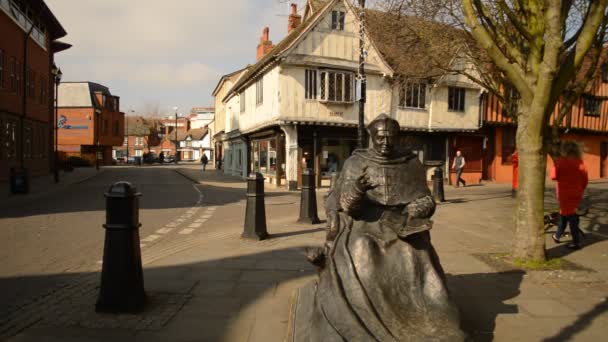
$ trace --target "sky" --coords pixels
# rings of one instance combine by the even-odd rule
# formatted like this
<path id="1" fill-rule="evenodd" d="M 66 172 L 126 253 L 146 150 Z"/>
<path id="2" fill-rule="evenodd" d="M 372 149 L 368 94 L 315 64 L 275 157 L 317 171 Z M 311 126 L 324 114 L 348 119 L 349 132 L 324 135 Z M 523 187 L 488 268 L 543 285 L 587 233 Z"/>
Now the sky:
<path id="1" fill-rule="evenodd" d="M 290 3 L 298 3 L 298 13 L 303 14 L 305 0 L 270 0 L 45 0 L 48 6 L 69 34 L 61 40 L 74 46 L 56 55 L 56 62 L 63 72 L 62 81 L 92 81 L 109 87 L 111 93 L 121 98 L 121 111 L 126 112 L 133 110 L 140 112 L 156 108 L 163 114 L 173 112 L 173 107 L 177 106 L 180 113 L 189 113 L 191 108 L 213 106 L 212 92 L 221 76 L 255 62 L 256 49 L 264 26 L 269 26 L 271 39 L 275 45 L 286 35 Z"/>

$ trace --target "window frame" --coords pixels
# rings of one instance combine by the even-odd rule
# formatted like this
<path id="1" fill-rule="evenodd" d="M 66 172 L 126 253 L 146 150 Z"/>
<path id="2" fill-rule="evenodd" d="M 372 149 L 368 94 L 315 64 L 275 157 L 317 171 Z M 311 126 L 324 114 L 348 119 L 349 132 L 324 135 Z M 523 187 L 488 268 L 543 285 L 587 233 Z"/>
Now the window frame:
<path id="1" fill-rule="evenodd" d="M 4 62 L 5 58 L 5 54 L 4 49 L 1 49 L 0 47 L 0 89 L 4 89 L 5 88 L 4 84 L 5 76 L 4 78 L 5 64 Z"/>
<path id="2" fill-rule="evenodd" d="M 331 21 L 332 19 L 331 26 L 331 30 L 334 31 L 344 31 L 345 27 L 345 20 L 346 14 L 344 11 L 334 10 L 332 12 Z"/>
<path id="3" fill-rule="evenodd" d="M 519 101 L 521 97 L 519 93 L 515 87 L 509 84 L 505 84 L 503 87 L 503 91 L 504 101 L 502 104 L 502 109 L 501 113 L 503 117 L 510 117 L 509 112 L 517 114 L 518 109 L 519 105 Z M 510 109 L 506 108 L 510 107 Z"/>
<path id="4" fill-rule="evenodd" d="M 264 79 L 265 78 L 261 77 L 255 82 L 256 92 L 256 106 L 262 105 L 263 103 L 263 95 L 264 91 L 263 87 L 264 83 Z"/>
<path id="5" fill-rule="evenodd" d="M 318 70 L 314 69 L 305 69 L 305 100 L 317 100 L 318 92 L 318 85 L 317 81 L 318 77 Z"/>
<path id="6" fill-rule="evenodd" d="M 325 69 L 319 71 L 319 81 L 320 79 L 318 96 L 319 102 L 328 103 L 340 103 L 349 104 L 354 103 L 354 73 L 349 71 Z M 338 95 L 338 90 L 340 90 L 341 95 Z M 331 82 L 333 78 L 333 88 Z M 333 97 L 331 95 L 333 90 Z M 340 82 L 338 82 L 339 78 Z"/>
<path id="7" fill-rule="evenodd" d="M 246 99 L 245 97 L 246 95 L 245 91 L 244 91 L 239 94 L 239 99 L 240 113 L 245 113 L 246 109 Z"/>
<path id="8" fill-rule="evenodd" d="M 399 88 L 399 107 L 403 109 L 417 109 L 422 110 L 426 109 L 426 105 L 427 83 L 418 81 L 408 81 L 406 82 L 402 82 Z M 416 105 L 414 105 L 414 93 L 417 93 L 416 100 Z M 410 102 L 408 105 L 408 93 L 410 93 Z"/>
<path id="9" fill-rule="evenodd" d="M 10 59 L 10 63 L 9 76 L 10 84 L 9 88 L 11 92 L 17 92 L 18 87 L 17 76 L 17 60 L 15 56 L 11 56 Z"/>
<path id="10" fill-rule="evenodd" d="M 603 101 L 603 99 L 599 97 L 588 94 L 585 94 L 582 96 L 583 100 L 583 112 L 584 116 L 595 117 L 601 117 L 601 112 Z M 589 107 L 593 106 L 593 108 Z"/>
<path id="11" fill-rule="evenodd" d="M 460 87 L 456 87 L 448 86 L 448 112 L 466 112 L 466 88 Z M 451 102 L 455 99 L 456 103 Z M 453 93 L 456 92 L 456 94 Z"/>

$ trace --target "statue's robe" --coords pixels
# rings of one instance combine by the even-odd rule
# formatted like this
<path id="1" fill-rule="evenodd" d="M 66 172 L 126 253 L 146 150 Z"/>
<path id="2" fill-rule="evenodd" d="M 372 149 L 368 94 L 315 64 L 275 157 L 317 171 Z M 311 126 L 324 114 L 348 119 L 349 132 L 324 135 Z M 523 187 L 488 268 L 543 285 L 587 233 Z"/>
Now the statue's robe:
<path id="1" fill-rule="evenodd" d="M 355 211 L 344 208 L 339 213 L 339 231 L 327 254 L 325 265 L 320 272 L 315 296 L 310 335 L 310 341 L 462 341 L 465 337 L 459 327 L 459 315 L 456 307 L 449 299 L 444 274 L 435 251 L 430 242 L 430 221 L 409 222 L 405 205 L 431 195 L 425 180 L 425 170 L 415 155 L 410 152 L 396 158 L 385 159 L 370 150 L 358 150 L 346 161 L 333 194 L 337 198 L 352 191 L 355 182 L 366 166 L 372 184 L 379 185 L 366 193 Z"/>

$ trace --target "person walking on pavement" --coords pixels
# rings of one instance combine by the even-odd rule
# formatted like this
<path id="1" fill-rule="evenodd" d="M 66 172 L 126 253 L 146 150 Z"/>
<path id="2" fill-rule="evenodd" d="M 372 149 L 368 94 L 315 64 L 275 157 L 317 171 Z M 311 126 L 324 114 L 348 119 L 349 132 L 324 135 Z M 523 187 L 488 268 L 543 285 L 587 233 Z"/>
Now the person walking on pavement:
<path id="1" fill-rule="evenodd" d="M 164 162 L 164 152 L 161 151 L 160 155 L 159 156 L 159 162 L 162 166 Z"/>
<path id="2" fill-rule="evenodd" d="M 207 170 L 206 169 L 206 167 L 208 163 L 208 157 L 203 152 L 203 155 L 201 159 L 201 162 L 203 166 L 203 171 Z"/>
<path id="3" fill-rule="evenodd" d="M 460 150 L 457 150 L 456 155 L 453 162 L 452 169 L 456 169 L 456 187 L 459 187 L 460 181 L 461 183 L 462 181 L 463 187 L 466 187 L 466 182 L 461 177 L 465 163 L 466 165 L 465 159 Z"/>
<path id="4" fill-rule="evenodd" d="M 561 243 L 560 239 L 565 230 L 567 225 L 569 225 L 572 238 L 572 243 L 566 247 L 573 249 L 579 249 L 582 233 L 579 227 L 579 218 L 577 214 L 577 208 L 582 200 L 585 189 L 588 184 L 588 174 L 582 158 L 582 153 L 578 144 L 573 141 L 565 141 L 562 146 L 562 152 L 551 171 L 551 179 L 557 181 L 557 197 L 560 208 L 560 218 L 557 232 L 551 236 L 556 243 Z"/>

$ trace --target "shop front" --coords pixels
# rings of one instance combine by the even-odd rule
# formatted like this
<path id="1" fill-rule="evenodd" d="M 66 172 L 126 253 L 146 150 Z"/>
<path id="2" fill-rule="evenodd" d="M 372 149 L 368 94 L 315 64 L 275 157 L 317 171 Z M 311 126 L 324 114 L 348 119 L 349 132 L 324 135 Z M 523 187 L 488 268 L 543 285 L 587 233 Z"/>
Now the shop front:
<path id="1" fill-rule="evenodd" d="M 301 176 L 305 168 L 315 169 L 316 180 L 317 186 L 329 186 L 332 173 L 341 171 L 346 160 L 357 147 L 356 127 L 340 127 L 318 126 L 307 125 L 298 127 L 298 187 L 301 187 Z"/>
<path id="2" fill-rule="evenodd" d="M 261 173 L 265 178 L 267 182 L 275 185 L 280 186 L 285 184 L 285 141 L 284 134 L 278 130 L 272 130 L 254 134 L 250 136 L 249 144 L 250 158 L 250 171 L 257 173 Z"/>

